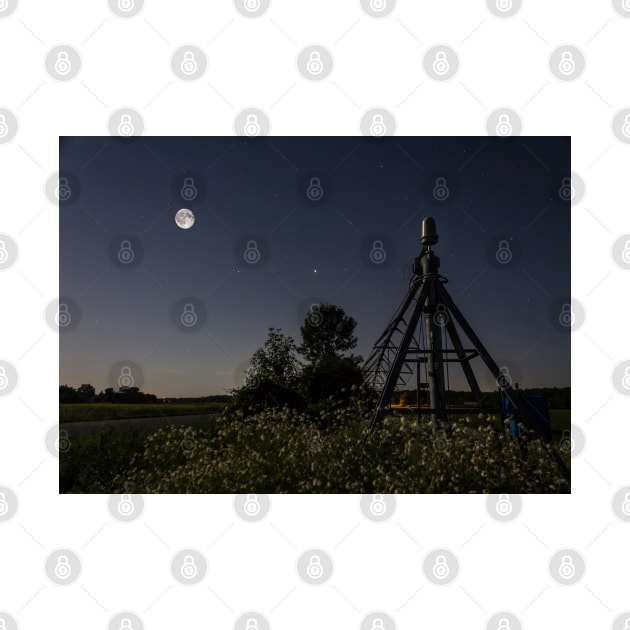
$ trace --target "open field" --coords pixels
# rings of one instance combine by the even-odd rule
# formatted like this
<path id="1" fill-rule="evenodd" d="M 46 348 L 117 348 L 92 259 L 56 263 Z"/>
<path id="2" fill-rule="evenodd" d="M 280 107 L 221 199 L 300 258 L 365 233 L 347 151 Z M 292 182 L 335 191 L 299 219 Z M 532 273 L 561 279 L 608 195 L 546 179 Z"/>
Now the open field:
<path id="1" fill-rule="evenodd" d="M 108 403 L 88 404 L 59 404 L 59 422 L 72 422 L 139 418 L 156 417 L 164 417 L 190 415 L 211 414 L 221 412 L 225 403 L 209 402 L 197 403 L 123 404 Z"/>
<path id="2" fill-rule="evenodd" d="M 497 423 L 483 425 L 476 417 L 460 418 L 453 425 L 452 435 L 436 437 L 424 422 L 419 425 L 411 418 L 389 415 L 382 427 L 375 430 L 364 451 L 361 446 L 371 414 L 366 408 L 348 409 L 329 408 L 310 416 L 286 410 L 269 409 L 251 416 L 210 414 L 203 419 L 198 414 L 176 426 L 147 430 L 141 419 L 125 422 L 124 430 L 109 428 L 85 437 L 74 436 L 69 425 L 69 448 L 60 454 L 60 492 L 87 493 L 244 493 L 248 492 L 271 493 L 465 493 L 469 492 L 544 493 L 569 492 L 570 488 L 537 439 L 530 443 L 524 454 L 517 442 L 496 429 Z M 570 427 L 570 410 L 553 410 L 552 417 L 556 449 L 566 465 L 570 467 L 570 453 L 558 443 L 564 429 Z"/>

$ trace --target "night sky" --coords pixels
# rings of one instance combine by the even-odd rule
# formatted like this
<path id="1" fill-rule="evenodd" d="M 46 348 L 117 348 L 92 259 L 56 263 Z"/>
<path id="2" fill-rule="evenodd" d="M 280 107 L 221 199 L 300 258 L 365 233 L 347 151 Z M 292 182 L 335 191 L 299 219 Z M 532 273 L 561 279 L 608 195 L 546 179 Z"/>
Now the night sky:
<path id="1" fill-rule="evenodd" d="M 407 291 L 411 260 L 420 253 L 421 218 L 435 216 L 440 241 L 435 247 L 450 294 L 499 365 L 507 366 L 520 387 L 570 386 L 570 330 L 559 323 L 563 304 L 570 302 L 570 201 L 562 197 L 563 178 L 570 177 L 570 142 L 568 138 L 488 137 L 444 138 L 234 138 L 125 138 L 97 137 L 60 139 L 60 177 L 70 190 L 69 198 L 60 202 L 60 297 L 68 305 L 73 324 L 60 331 L 60 384 L 91 383 L 98 390 L 117 386 L 121 365 L 130 365 L 136 386 L 162 397 L 218 395 L 242 383 L 242 372 L 253 352 L 265 342 L 268 327 L 279 327 L 299 341 L 299 328 L 312 303 L 336 303 L 357 320 L 358 347 L 354 352 L 366 358 Z M 189 229 L 180 229 L 173 218 L 180 207 L 193 210 L 196 223 Z M 479 358 L 472 361 L 483 389 L 497 388 Z M 450 369 L 451 389 L 466 388 L 460 367 Z M 508 242 L 510 263 L 499 263 L 496 254 L 503 240 Z M 124 263 L 119 256 L 123 240 L 129 241 L 133 261 Z M 183 325 L 181 316 L 192 305 L 194 326 Z"/>

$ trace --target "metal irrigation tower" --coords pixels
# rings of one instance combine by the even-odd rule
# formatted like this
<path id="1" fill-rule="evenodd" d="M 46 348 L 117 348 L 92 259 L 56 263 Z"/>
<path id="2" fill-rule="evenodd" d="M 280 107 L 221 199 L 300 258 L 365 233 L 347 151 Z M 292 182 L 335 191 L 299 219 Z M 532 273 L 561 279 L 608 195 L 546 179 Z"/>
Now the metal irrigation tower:
<path id="1" fill-rule="evenodd" d="M 396 388 L 406 386 L 416 369 L 417 413 L 430 414 L 432 431 L 436 432 L 442 429 L 449 429 L 449 413 L 477 411 L 485 415 L 493 412 L 500 413 L 503 419 L 507 413 L 530 430 L 547 446 L 547 451 L 567 477 L 569 472 L 557 453 L 550 446 L 551 428 L 548 416 L 523 395 L 517 384 L 513 387 L 509 372 L 497 365 L 454 302 L 445 287 L 448 280 L 439 273 L 440 260 L 431 248 L 438 242 L 435 220 L 428 216 L 422 223 L 422 252 L 413 262 L 413 275 L 406 295 L 384 332 L 377 341 L 363 368 L 365 378 L 380 394 L 378 404 L 366 435 L 366 442 L 374 428 L 381 423 Z M 460 363 L 475 401 L 474 406 L 458 409 L 447 405 L 444 369 L 451 362 Z M 495 379 L 503 403 L 501 407 L 490 407 L 486 402 L 471 366 L 471 360 L 480 357 Z M 429 388 L 429 407 L 420 407 L 420 393 L 423 388 Z M 471 347 L 465 348 L 456 324 L 466 337 Z M 427 381 L 423 383 L 420 379 L 422 365 L 426 368 Z"/>

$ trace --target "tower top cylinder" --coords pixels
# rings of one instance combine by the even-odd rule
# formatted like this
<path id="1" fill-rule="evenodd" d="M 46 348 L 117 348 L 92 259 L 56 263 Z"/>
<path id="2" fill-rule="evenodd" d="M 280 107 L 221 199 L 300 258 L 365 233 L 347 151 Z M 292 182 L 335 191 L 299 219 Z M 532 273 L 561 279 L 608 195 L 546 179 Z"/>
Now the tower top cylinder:
<path id="1" fill-rule="evenodd" d="M 438 235 L 436 229 L 436 224 L 434 218 L 430 217 L 423 218 L 422 227 L 422 234 L 421 241 L 423 245 L 435 245 L 438 241 Z"/>

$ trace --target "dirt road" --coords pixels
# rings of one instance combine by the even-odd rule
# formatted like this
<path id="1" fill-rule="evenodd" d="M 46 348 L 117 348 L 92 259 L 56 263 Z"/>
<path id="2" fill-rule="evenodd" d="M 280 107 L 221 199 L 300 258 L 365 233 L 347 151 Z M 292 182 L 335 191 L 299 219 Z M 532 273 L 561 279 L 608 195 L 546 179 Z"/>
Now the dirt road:
<path id="1" fill-rule="evenodd" d="M 199 415 L 191 415 L 126 419 L 91 421 L 61 422 L 59 426 L 60 431 L 65 429 L 69 438 L 92 435 L 104 430 L 127 431 L 140 429 L 143 430 L 155 430 L 161 427 L 172 425 L 180 426 L 195 425 L 212 422 L 214 416 L 210 414 L 203 414 Z"/>

